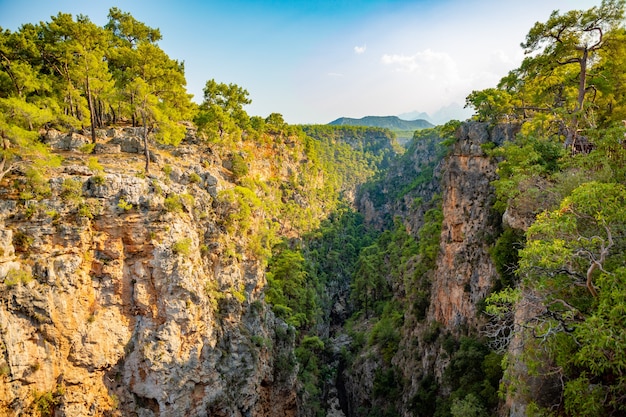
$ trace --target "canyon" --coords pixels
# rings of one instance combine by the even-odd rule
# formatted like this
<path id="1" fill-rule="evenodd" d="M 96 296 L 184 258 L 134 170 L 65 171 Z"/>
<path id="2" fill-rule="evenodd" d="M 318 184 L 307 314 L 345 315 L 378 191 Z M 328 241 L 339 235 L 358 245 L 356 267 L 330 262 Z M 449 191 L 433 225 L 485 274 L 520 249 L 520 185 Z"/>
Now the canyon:
<path id="1" fill-rule="evenodd" d="M 140 128 L 118 128 L 98 131 L 98 142 L 90 155 L 80 151 L 90 140 L 79 133 L 46 132 L 43 139 L 65 162 L 50 173 L 49 192 L 38 199 L 22 200 L 19 192 L 29 185 L 24 171 L 5 177 L 0 188 L 0 306 L 1 368 L 0 409 L 5 415 L 126 416 L 310 416 L 298 377 L 298 365 L 294 352 L 297 343 L 294 328 L 276 315 L 265 299 L 266 265 L 261 256 L 247 248 L 253 234 L 262 232 L 268 212 L 252 204 L 251 225 L 246 231 L 231 224 L 241 202 L 224 198 L 240 184 L 233 174 L 233 155 L 199 142 L 191 125 L 180 147 L 152 146 L 152 172 L 142 172 Z M 326 416 L 355 416 L 372 406 L 375 376 L 380 367 L 394 366 L 403 382 L 394 402 L 401 416 L 422 415 L 409 405 L 424 388 L 427 377 L 441 382 L 451 359 L 443 339 L 478 333 L 485 321 L 478 315 L 479 305 L 499 278 L 489 254 L 489 245 L 501 231 L 501 217 L 492 208 L 497 161 L 484 152 L 485 143 L 499 145 L 515 136 L 515 126 L 467 122 L 459 126 L 452 141 L 442 147 L 440 137 L 419 141 L 403 157 L 403 164 L 392 165 L 379 182 L 384 200 L 374 201 L 367 192 L 361 193 L 354 203 L 370 226 L 383 230 L 395 216 L 410 236 L 419 241 L 427 212 L 439 204 L 443 215 L 435 266 L 423 275 L 429 283 L 428 299 L 421 315 L 414 306 L 405 309 L 398 348 L 385 366 L 375 344 L 354 351 L 356 356 L 349 365 L 339 354 L 354 342 L 341 324 L 324 330 L 334 354 L 329 361 L 335 376 L 327 381 L 322 409 Z M 272 144 L 249 144 L 247 151 L 258 155 L 248 159 L 247 174 L 262 182 L 274 177 L 285 183 L 308 166 L 303 150 L 287 138 Z M 345 320 L 351 308 L 349 281 L 329 289 L 330 309 Z M 427 171 L 431 175 L 399 198 L 384 193 L 393 181 L 409 181 Z M 282 235 L 299 238 L 288 219 L 270 219 Z M 411 305 L 410 289 L 400 282 L 390 284 L 395 297 Z M 322 187 L 324 176 L 313 174 L 308 188 Z M 305 195 L 293 194 L 301 208 L 308 204 Z M 88 159 L 96 156 L 101 167 L 89 166 Z"/>

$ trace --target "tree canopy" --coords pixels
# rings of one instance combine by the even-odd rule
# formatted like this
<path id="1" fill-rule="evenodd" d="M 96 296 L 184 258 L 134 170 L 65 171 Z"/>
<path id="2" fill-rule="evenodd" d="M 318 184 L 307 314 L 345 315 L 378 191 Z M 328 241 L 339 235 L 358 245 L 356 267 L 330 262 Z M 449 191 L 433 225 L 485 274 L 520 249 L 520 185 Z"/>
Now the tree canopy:
<path id="1" fill-rule="evenodd" d="M 605 127 L 622 119 L 623 113 L 616 114 L 616 96 L 623 97 L 624 85 L 619 80 L 623 71 L 619 70 L 626 62 L 623 47 L 624 32 L 623 25 L 625 2 L 621 0 L 603 0 L 601 5 L 585 10 L 573 10 L 563 13 L 555 10 L 546 22 L 538 22 L 531 28 L 522 44 L 526 57 L 520 67 L 512 71 L 500 81 L 498 87 L 474 92 L 467 97 L 467 105 L 476 109 L 476 119 L 497 121 L 503 118 L 525 120 L 541 115 L 551 126 L 552 133 L 561 135 L 569 146 L 576 146 L 581 129 Z M 609 86 L 608 80 L 617 81 Z"/>
<path id="2" fill-rule="evenodd" d="M 185 129 L 178 122 L 192 119 L 193 104 L 187 91 L 183 64 L 170 58 L 156 43 L 161 37 L 159 29 L 153 29 L 117 8 L 111 8 L 109 14 L 109 22 L 103 27 L 96 26 L 87 16 L 59 13 L 48 21 L 37 24 L 24 24 L 16 33 L 0 28 L 0 105 L 4 111 L 0 123 L 0 133 L 3 140 L 0 167 L 3 175 L 20 161 L 32 159 L 35 153 L 42 156 L 46 149 L 38 145 L 38 129 L 55 127 L 63 130 L 89 127 L 92 142 L 96 141 L 95 129 L 103 127 L 107 124 L 128 122 L 135 126 L 141 123 L 146 127 L 145 132 L 155 132 L 157 140 L 166 143 L 177 144 L 184 136 Z"/>
<path id="3" fill-rule="evenodd" d="M 497 197 L 496 207 L 510 218 L 523 218 L 526 225 L 519 233 L 525 233 L 525 240 L 516 251 L 515 280 L 509 280 L 504 288 L 488 297 L 486 311 L 492 320 L 485 330 L 499 350 L 515 339 L 516 358 L 538 381 L 556 381 L 555 394 L 547 398 L 532 397 L 524 399 L 537 415 L 622 415 L 626 410 L 623 394 L 626 368 L 622 359 L 626 346 L 623 324 L 625 319 L 624 252 L 626 245 L 626 204 L 625 173 L 626 149 L 624 70 L 626 66 L 624 18 L 626 6 L 624 0 L 606 0 L 591 9 L 552 13 L 546 22 L 538 22 L 531 28 L 522 45 L 527 55 L 521 66 L 502 79 L 497 87 L 473 92 L 466 102 L 476 110 L 475 119 L 493 122 L 509 121 L 521 124 L 521 129 L 515 140 L 488 152 L 499 159 L 498 179 L 494 181 Z M 513 397 L 531 377 L 515 373 L 516 364 L 509 369 L 513 377 L 502 385 Z M 508 255 L 499 248 L 499 256 Z"/>

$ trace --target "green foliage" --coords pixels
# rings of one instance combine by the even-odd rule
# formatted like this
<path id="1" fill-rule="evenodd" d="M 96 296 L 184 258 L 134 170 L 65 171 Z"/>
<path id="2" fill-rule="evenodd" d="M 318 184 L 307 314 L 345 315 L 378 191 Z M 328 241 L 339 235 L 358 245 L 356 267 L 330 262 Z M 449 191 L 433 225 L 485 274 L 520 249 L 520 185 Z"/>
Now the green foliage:
<path id="1" fill-rule="evenodd" d="M 268 287 L 266 294 L 267 301 L 274 306 L 281 306 L 277 311 L 275 307 L 275 312 L 280 315 L 290 324 L 299 329 L 309 327 L 318 313 L 318 308 L 315 297 L 315 288 L 311 286 L 307 279 L 308 275 L 306 270 L 304 257 L 298 252 L 287 249 L 282 251 L 276 256 L 272 258 L 268 266 L 269 271 L 267 275 Z"/>
<path id="2" fill-rule="evenodd" d="M 106 179 L 104 176 L 100 175 L 94 175 L 91 179 L 95 185 L 103 185 L 106 183 Z"/>
<path id="3" fill-rule="evenodd" d="M 165 164 L 161 169 L 165 174 L 168 178 L 171 174 L 173 169 L 170 164 Z"/>
<path id="4" fill-rule="evenodd" d="M 310 152 L 315 151 L 315 159 L 319 160 L 334 181 L 338 182 L 336 190 L 352 189 L 356 184 L 361 184 L 389 166 L 390 162 L 400 151 L 392 132 L 385 129 L 368 127 L 317 125 L 303 126 L 304 133 L 317 141 L 309 144 Z"/>
<path id="5" fill-rule="evenodd" d="M 43 392 L 33 391 L 33 403 L 36 409 L 40 416 L 45 417 L 53 416 L 55 411 L 56 406 L 60 404 L 65 391 L 62 386 L 58 386 L 54 391 L 47 391 Z"/>
<path id="6" fill-rule="evenodd" d="M 434 267 L 435 265 L 436 258 L 439 252 L 440 243 L 441 229 L 443 218 L 443 214 L 441 208 L 438 207 L 427 210 L 424 214 L 424 223 L 418 233 L 419 238 L 418 245 L 418 254 L 421 255 L 421 262 L 425 268 L 430 269 Z M 438 200 L 436 196 L 433 200 Z"/>
<path id="7" fill-rule="evenodd" d="M 370 334 L 370 344 L 375 344 L 380 347 L 383 359 L 389 364 L 392 358 L 398 350 L 401 335 L 400 330 L 403 323 L 404 313 L 400 308 L 399 304 L 392 301 L 385 304 L 383 311 L 380 318 L 373 328 Z"/>
<path id="8" fill-rule="evenodd" d="M 452 415 L 460 415 L 455 413 L 465 409 L 468 412 L 479 414 L 467 414 L 469 415 L 491 415 L 498 405 L 498 392 L 499 384 L 502 374 L 501 361 L 502 357 L 489 351 L 488 347 L 482 342 L 473 338 L 463 337 L 460 341 L 458 348 L 452 355 L 450 364 L 444 372 L 444 379 L 452 391 L 451 397 L 452 401 L 451 408 Z"/>
<path id="9" fill-rule="evenodd" d="M 36 167 L 31 167 L 26 172 L 26 183 L 20 193 L 20 199 L 27 200 L 35 199 L 40 200 L 51 195 L 52 193 L 50 185 L 43 174 L 43 170 Z"/>
<path id="10" fill-rule="evenodd" d="M 621 249 L 626 246 L 624 239 L 626 228 L 626 189 L 622 184 L 590 182 L 578 186 L 561 203 L 559 209 L 542 213 L 527 231 L 527 246 L 520 251 L 519 270 L 526 291 L 533 291 L 533 307 L 538 314 L 527 319 L 523 326 L 532 329 L 533 334 L 544 342 L 536 347 L 542 353 L 539 357 L 552 362 L 560 371 L 560 378 L 565 380 L 562 405 L 570 411 L 583 407 L 589 415 L 606 415 L 625 410 L 617 392 L 624 392 L 623 377 L 626 367 L 620 359 L 626 352 L 626 346 L 623 328 L 624 306 L 626 302 L 623 262 L 625 258 Z M 492 296 L 488 312 L 504 314 L 521 294 L 517 290 L 512 298 L 503 293 Z M 535 364 L 527 358 L 527 366 L 541 372 L 542 363 Z"/>
<path id="11" fill-rule="evenodd" d="M 494 149 L 493 155 L 504 159 L 498 165 L 498 179 L 493 182 L 496 189 L 496 199 L 495 208 L 502 212 L 508 207 L 512 207 L 522 213 L 529 212 L 537 214 L 549 203 L 555 204 L 557 195 L 545 186 L 546 179 L 561 168 L 561 159 L 565 154 L 563 146 L 551 139 L 540 139 L 533 136 L 528 136 L 519 135 L 516 141 L 506 143 L 503 147 Z"/>
<path id="12" fill-rule="evenodd" d="M 87 16 L 59 13 L 47 22 L 22 25 L 16 33 L 5 29 L 0 32 L 0 54 L 4 58 L 0 69 L 0 130 L 7 146 L 0 150 L 0 178 L 17 166 L 45 166 L 57 163 L 48 150 L 39 140 L 38 130 L 53 127 L 64 129 L 89 126 L 91 130 L 92 144 L 82 150 L 90 153 L 96 140 L 95 129 L 104 127 L 106 121 L 131 120 L 135 127 L 140 120 L 157 141 L 175 145 L 184 137 L 185 129 L 177 121 L 190 119 L 192 106 L 190 96 L 185 92 L 184 66 L 170 58 L 154 43 L 161 38 L 158 29 L 151 29 L 128 14 L 112 7 L 109 16 L 109 23 L 104 27 L 96 26 Z M 143 142 L 147 147 L 147 136 Z"/>
<path id="13" fill-rule="evenodd" d="M 248 166 L 244 158 L 241 154 L 236 153 L 232 155 L 231 160 L 232 166 L 231 170 L 233 174 L 236 181 L 244 177 L 248 174 L 249 170 Z"/>
<path id="14" fill-rule="evenodd" d="M 189 179 L 190 183 L 192 183 L 197 184 L 202 182 L 202 179 L 197 173 L 193 172 L 189 174 Z"/>
<path id="15" fill-rule="evenodd" d="M 402 392 L 402 383 L 400 373 L 396 368 L 376 369 L 374 376 L 372 393 L 375 398 L 382 399 L 384 404 L 383 409 L 377 409 L 376 407 L 367 414 L 369 416 L 384 416 L 386 417 L 399 416 L 399 413 L 395 409 L 394 405 L 401 396 Z"/>
<path id="16" fill-rule="evenodd" d="M 96 144 L 94 143 L 87 143 L 89 144 L 82 145 L 79 149 L 82 153 L 86 154 L 90 154 L 92 153 L 94 149 Z"/>
<path id="17" fill-rule="evenodd" d="M 128 211 L 132 209 L 133 207 L 132 203 L 127 202 L 124 198 L 120 198 L 118 202 L 117 207 L 124 211 Z"/>
<path id="18" fill-rule="evenodd" d="M 181 213 L 183 210 L 183 204 L 180 196 L 176 194 L 171 194 L 166 197 L 164 201 L 164 207 L 167 212 L 172 213 Z"/>
<path id="19" fill-rule="evenodd" d="M 492 121 L 533 118 L 551 132 L 544 137 L 558 132 L 564 136 L 571 147 L 579 138 L 579 128 L 594 128 L 599 120 L 604 128 L 625 117 L 622 110 L 615 111 L 616 97 L 624 97 L 624 86 L 619 77 L 617 68 L 626 61 L 623 45 L 624 38 L 623 21 L 625 4 L 623 0 L 605 0 L 599 5 L 586 10 L 554 11 L 546 22 L 537 22 L 529 31 L 522 45 L 527 55 L 521 66 L 502 79 L 497 87 L 473 92 L 467 97 L 467 104 L 476 110 L 475 118 L 484 121 Z"/>
<path id="20" fill-rule="evenodd" d="M 83 218 L 93 219 L 94 217 L 94 213 L 92 210 L 93 207 L 90 205 L 85 203 L 81 203 L 79 206 L 78 211 L 77 213 L 79 217 L 85 217 Z"/>
<path id="21" fill-rule="evenodd" d="M 461 400 L 456 398 L 453 400 L 450 411 L 453 417 L 488 417 L 489 415 L 487 411 L 478 398 L 472 394 L 468 394 L 466 397 Z"/>
<path id="22" fill-rule="evenodd" d="M 476 111 L 474 118 L 479 121 L 499 122 L 508 116 L 513 113 L 512 96 L 506 91 L 494 88 L 490 88 L 480 91 L 473 91 L 466 99 L 466 107 L 473 107 Z"/>
<path id="23" fill-rule="evenodd" d="M 192 240 L 189 238 L 184 238 L 175 242 L 172 246 L 172 251 L 174 254 L 181 255 L 187 257 L 191 254 L 192 244 Z"/>
<path id="24" fill-rule="evenodd" d="M 251 231 L 255 220 L 253 216 L 254 212 L 263 208 L 263 203 L 251 189 L 241 186 L 237 186 L 233 189 L 223 191 L 218 195 L 218 199 L 226 214 L 226 228 L 228 232 L 232 234 L 237 233 L 244 235 Z"/>
<path id="25" fill-rule="evenodd" d="M 518 266 L 519 258 L 519 250 L 523 249 L 525 240 L 523 233 L 516 229 L 506 228 L 497 240 L 495 244 L 490 250 L 491 257 L 494 262 L 499 278 L 492 290 L 499 291 L 504 288 L 512 287 L 517 283 L 517 279 L 515 275 Z"/>
<path id="26" fill-rule="evenodd" d="M 90 157 L 88 161 L 88 168 L 99 173 L 104 171 L 103 167 L 100 163 L 97 157 Z"/>
<path id="27" fill-rule="evenodd" d="M 60 194 L 62 199 L 67 202 L 77 203 L 82 197 L 82 187 L 83 185 L 81 181 L 68 178 L 63 181 Z"/>
<path id="28" fill-rule="evenodd" d="M 366 196 L 378 210 L 382 210 L 385 203 L 391 201 L 401 201 L 405 196 L 422 198 L 423 205 L 431 202 L 423 200 L 429 196 L 422 194 L 422 190 L 431 188 L 436 181 L 435 176 L 436 168 L 448 151 L 447 140 L 452 144 L 455 140 L 454 131 L 459 123 L 451 122 L 445 125 L 435 128 L 416 131 L 413 139 L 409 144 L 406 152 L 395 161 L 393 172 L 384 176 L 380 176 L 360 187 L 359 198 Z M 417 154 L 425 156 L 415 160 Z M 388 226 L 394 221 L 390 217 Z"/>
<path id="29" fill-rule="evenodd" d="M 199 129 L 199 132 L 205 134 L 209 140 L 218 140 L 230 135 L 235 136 L 248 126 L 249 122 L 249 117 L 243 109 L 243 106 L 251 103 L 246 90 L 234 84 L 229 84 L 219 83 L 212 79 L 207 81 L 204 90 L 204 99 L 194 120 Z"/>
<path id="30" fill-rule="evenodd" d="M 419 387 L 414 396 L 409 401 L 409 409 L 417 415 L 428 417 L 432 417 L 435 413 L 439 386 L 434 376 L 428 373 L 419 383 Z"/>
<path id="31" fill-rule="evenodd" d="M 33 278 L 31 274 L 23 270 L 15 269 L 10 269 L 7 273 L 4 279 L 4 284 L 9 288 L 13 287 L 19 284 L 27 284 L 33 280 Z"/>
<path id="32" fill-rule="evenodd" d="M 13 235 L 12 242 L 16 249 L 23 252 L 27 252 L 32 244 L 34 243 L 34 237 L 22 231 L 18 230 Z"/>

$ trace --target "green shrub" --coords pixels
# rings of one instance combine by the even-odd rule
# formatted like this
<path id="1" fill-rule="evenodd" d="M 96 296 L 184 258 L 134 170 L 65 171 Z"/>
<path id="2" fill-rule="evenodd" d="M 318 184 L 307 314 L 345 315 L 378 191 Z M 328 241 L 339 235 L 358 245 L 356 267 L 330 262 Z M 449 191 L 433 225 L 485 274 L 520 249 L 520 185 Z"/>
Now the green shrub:
<path id="1" fill-rule="evenodd" d="M 18 230 L 13 236 L 13 241 L 12 239 L 13 244 L 17 250 L 24 252 L 28 251 L 28 250 L 34 241 L 34 237 L 30 236 L 23 232 Z"/>
<path id="2" fill-rule="evenodd" d="M 20 194 L 20 199 L 24 200 L 33 199 L 42 199 L 51 195 L 51 188 L 49 183 L 39 169 L 35 168 L 29 168 L 26 173 L 27 182 L 24 190 Z"/>
<path id="3" fill-rule="evenodd" d="M 88 168 L 94 171 L 101 172 L 105 169 L 104 168 L 99 162 L 98 158 L 96 157 L 90 157 L 88 161 Z"/>
<path id="4" fill-rule="evenodd" d="M 82 195 L 82 182 L 78 180 L 68 178 L 63 181 L 60 195 L 62 199 L 67 202 L 76 202 L 81 199 Z"/>
<path id="5" fill-rule="evenodd" d="M 164 204 L 165 210 L 169 213 L 179 213 L 183 211 L 183 205 L 180 196 L 179 196 L 175 194 L 172 194 L 165 198 Z"/>
<path id="6" fill-rule="evenodd" d="M 96 212 L 97 207 L 95 207 L 87 203 L 81 203 L 79 206 L 78 211 L 77 213 L 79 217 L 85 217 L 83 218 L 93 219 L 95 214 L 100 214 L 98 213 L 94 213 L 95 210 Z"/>
<path id="7" fill-rule="evenodd" d="M 35 214 L 37 214 L 40 208 L 41 207 L 37 204 L 28 204 L 24 212 L 24 217 L 28 219 L 32 218 Z"/>
<path id="8" fill-rule="evenodd" d="M 85 154 L 90 154 L 92 153 L 94 149 L 96 144 L 94 143 L 83 144 L 79 149 L 79 151 Z"/>
<path id="9" fill-rule="evenodd" d="M 132 203 L 127 202 L 125 199 L 121 198 L 120 198 L 118 202 L 117 207 L 125 211 L 128 211 L 132 209 L 133 207 Z"/>
<path id="10" fill-rule="evenodd" d="M 106 181 L 106 179 L 104 176 L 100 175 L 96 175 L 92 177 L 91 177 L 94 184 L 97 185 L 104 185 Z"/>
<path id="11" fill-rule="evenodd" d="M 41 417 L 51 417 L 53 414 L 57 405 L 61 403 L 61 398 L 64 394 L 64 388 L 60 386 L 57 386 L 56 390 L 43 392 L 33 391 L 34 404 Z"/>
<path id="12" fill-rule="evenodd" d="M 194 207 L 195 203 L 195 199 L 192 195 L 187 193 L 184 193 L 180 195 L 180 199 L 184 207 L 185 205 L 190 212 L 193 207 Z"/>
<path id="13" fill-rule="evenodd" d="M 490 250 L 490 254 L 500 278 L 495 284 L 493 290 L 499 291 L 505 288 L 513 287 L 517 281 L 515 270 L 517 269 L 519 260 L 519 250 L 523 249 L 525 242 L 524 232 L 516 229 L 507 228 L 497 240 L 495 244 Z"/>
<path id="14" fill-rule="evenodd" d="M 12 269 L 8 271 L 8 272 L 4 280 L 5 285 L 10 288 L 17 285 L 21 283 L 26 284 L 32 281 L 33 279 L 32 275 L 25 271 L 17 269 Z"/>
<path id="15" fill-rule="evenodd" d="M 189 181 L 192 183 L 201 183 L 202 181 L 201 177 L 197 174 L 197 173 L 193 172 L 189 174 Z"/>
<path id="16" fill-rule="evenodd" d="M 231 159 L 232 166 L 231 170 L 236 180 L 240 179 L 249 173 L 249 169 L 245 160 L 240 154 L 234 153 Z"/>
<path id="17" fill-rule="evenodd" d="M 193 241 L 189 238 L 185 238 L 175 242 L 172 246 L 172 253 L 177 254 L 185 256 L 189 256 L 191 252 L 192 242 Z"/>

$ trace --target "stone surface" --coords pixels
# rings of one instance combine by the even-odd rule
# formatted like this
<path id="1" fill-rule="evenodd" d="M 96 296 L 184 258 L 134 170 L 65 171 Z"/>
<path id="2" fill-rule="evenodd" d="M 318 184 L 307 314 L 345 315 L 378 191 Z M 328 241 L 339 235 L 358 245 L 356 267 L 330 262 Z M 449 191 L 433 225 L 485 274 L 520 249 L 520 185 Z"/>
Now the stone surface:
<path id="1" fill-rule="evenodd" d="M 157 164 L 151 176 L 137 176 L 131 167 L 142 162 L 130 153 L 138 151 L 137 128 L 104 131 L 99 137 L 113 142 L 98 145 L 98 154 L 106 168 L 99 175 L 85 167 L 89 155 L 80 154 L 50 174 L 52 194 L 34 203 L 38 208 L 25 216 L 26 206 L 4 193 L 0 206 L 0 408 L 0 416 L 35 416 L 39 396 L 48 394 L 55 416 L 295 416 L 297 411 L 295 370 L 276 371 L 276 358 L 293 355 L 293 339 L 261 298 L 265 280 L 264 266 L 257 261 L 221 256 L 224 244 L 242 237 L 225 235 L 217 222 L 223 222 L 213 200 L 219 189 L 234 187 L 219 176 L 221 167 L 199 162 L 218 158 L 193 144 L 180 162 L 180 182 L 165 177 Z M 73 150 L 85 140 L 50 131 L 46 138 L 55 150 Z M 64 200 L 61 194 L 64 179 L 82 182 L 82 195 L 78 201 Z M 163 202 L 168 195 L 193 194 L 178 213 L 168 212 Z M 196 185 L 186 181 L 192 165 L 204 183 Z M 183 252 L 174 251 L 175 244 L 188 239 L 189 249 Z M 231 295 L 235 289 L 245 291 L 244 301 Z M 15 282 L 6 279 L 17 271 L 23 275 Z M 88 207 L 91 216 L 78 214 L 81 207 Z M 250 340 L 267 341 L 257 345 Z"/>

